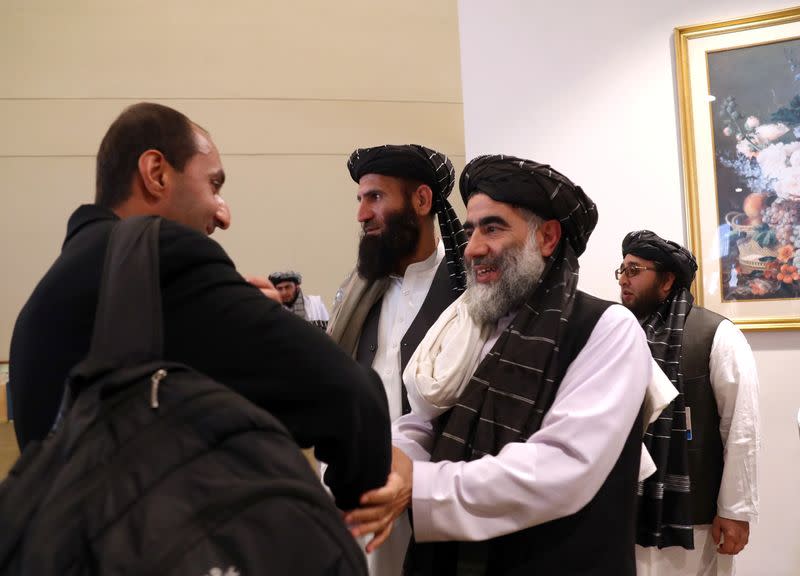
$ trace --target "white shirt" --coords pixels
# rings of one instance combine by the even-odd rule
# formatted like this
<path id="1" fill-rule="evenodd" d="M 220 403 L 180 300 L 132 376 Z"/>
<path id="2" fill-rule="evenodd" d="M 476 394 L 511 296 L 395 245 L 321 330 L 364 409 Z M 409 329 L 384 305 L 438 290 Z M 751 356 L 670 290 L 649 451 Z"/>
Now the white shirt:
<path id="1" fill-rule="evenodd" d="M 754 522 L 758 518 L 757 453 L 760 447 L 760 431 L 758 394 L 759 384 L 755 361 L 751 348 L 741 331 L 731 321 L 725 320 L 719 324 L 714 337 L 709 361 L 710 379 L 720 417 L 720 434 L 724 449 L 723 455 L 724 463 L 723 473 L 718 500 L 718 514 L 726 518 Z"/>
<path id="2" fill-rule="evenodd" d="M 400 350 L 401 342 L 426 298 L 437 270 L 445 254 L 443 242 L 438 242 L 436 250 L 425 260 L 408 266 L 403 276 L 390 276 L 391 283 L 382 300 L 378 329 L 377 348 L 372 367 L 381 377 L 386 393 L 391 421 L 397 420 L 402 414 L 402 376 Z M 388 540 L 377 550 L 367 556 L 369 571 L 372 576 L 400 576 L 411 533 L 407 515 L 399 517 Z M 370 537 L 361 540 L 366 543 Z"/>
<path id="3" fill-rule="evenodd" d="M 570 365 L 560 385 L 553 404 L 544 417 L 541 428 L 524 443 L 509 443 L 496 455 L 469 462 L 429 462 L 433 433 L 431 424 L 411 413 L 393 423 L 393 443 L 414 460 L 412 501 L 415 537 L 419 542 L 448 540 L 473 541 L 492 538 L 517 531 L 577 512 L 595 496 L 615 464 L 640 410 L 651 374 L 651 356 L 643 331 L 630 311 L 619 305 L 612 305 L 603 313 L 582 350 Z"/>
<path id="4" fill-rule="evenodd" d="M 309 322 L 327 322 L 329 319 L 329 313 L 323 302 L 321 297 L 317 295 L 303 295 L 306 318 Z"/>
<path id="5" fill-rule="evenodd" d="M 724 449 L 723 455 L 724 467 L 717 504 L 719 517 L 754 522 L 758 519 L 757 456 L 760 446 L 760 436 L 758 390 L 759 384 L 754 356 L 742 332 L 731 321 L 725 320 L 719 324 L 713 340 L 709 361 L 710 380 L 720 418 L 720 434 Z M 636 546 L 637 573 L 641 576 L 673 576 L 685 574 L 718 575 L 733 574 L 733 557 L 718 554 L 711 535 L 710 525 L 701 525 L 694 528 L 695 550 L 673 547 L 661 549 Z"/>
<path id="6" fill-rule="evenodd" d="M 382 300 L 378 329 L 377 348 L 372 367 L 380 376 L 385 388 L 389 407 L 390 419 L 393 421 L 402 415 L 402 377 L 400 351 L 402 339 L 417 315 L 426 298 L 436 272 L 445 254 L 443 243 L 438 241 L 437 247 L 427 259 L 408 266 L 403 277 L 390 276 L 391 283 Z"/>

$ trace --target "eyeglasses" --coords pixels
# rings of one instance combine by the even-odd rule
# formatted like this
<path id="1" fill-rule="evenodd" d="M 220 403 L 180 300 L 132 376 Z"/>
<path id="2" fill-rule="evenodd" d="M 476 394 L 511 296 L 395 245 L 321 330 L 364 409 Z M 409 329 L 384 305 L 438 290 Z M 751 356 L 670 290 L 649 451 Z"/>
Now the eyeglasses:
<path id="1" fill-rule="evenodd" d="M 622 266 L 618 269 L 614 270 L 615 277 L 618 281 L 623 274 L 627 275 L 628 278 L 632 278 L 638 275 L 640 272 L 650 270 L 656 271 L 658 269 L 654 268 L 646 267 L 633 264 L 629 264 L 628 266 Z"/>

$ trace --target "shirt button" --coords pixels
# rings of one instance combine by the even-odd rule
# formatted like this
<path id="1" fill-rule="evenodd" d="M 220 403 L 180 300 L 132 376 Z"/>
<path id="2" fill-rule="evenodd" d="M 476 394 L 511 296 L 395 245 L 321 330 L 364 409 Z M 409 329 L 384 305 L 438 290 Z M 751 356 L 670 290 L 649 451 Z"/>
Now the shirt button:
<path id="1" fill-rule="evenodd" d="M 408 296 L 410 293 L 410 291 L 406 289 L 405 288 L 402 292 L 402 294 Z"/>

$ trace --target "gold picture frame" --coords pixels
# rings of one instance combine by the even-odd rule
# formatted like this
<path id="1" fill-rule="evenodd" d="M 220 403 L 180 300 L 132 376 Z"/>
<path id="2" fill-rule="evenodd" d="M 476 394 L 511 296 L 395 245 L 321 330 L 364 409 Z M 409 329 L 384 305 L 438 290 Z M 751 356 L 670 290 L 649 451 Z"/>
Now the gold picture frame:
<path id="1" fill-rule="evenodd" d="M 689 246 L 697 258 L 699 266 L 694 291 L 696 303 L 730 318 L 743 330 L 800 329 L 800 153 L 791 157 L 795 149 L 800 150 L 800 7 L 727 21 L 676 28 L 674 32 L 686 214 L 689 231 Z"/>

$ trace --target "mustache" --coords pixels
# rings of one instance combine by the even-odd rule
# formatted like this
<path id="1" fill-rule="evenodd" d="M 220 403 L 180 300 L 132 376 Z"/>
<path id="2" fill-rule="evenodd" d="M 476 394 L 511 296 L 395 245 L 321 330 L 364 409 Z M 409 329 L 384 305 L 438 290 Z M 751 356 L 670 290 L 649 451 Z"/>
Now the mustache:
<path id="1" fill-rule="evenodd" d="M 499 270 L 503 269 L 508 259 L 507 255 L 501 255 L 497 256 L 489 256 L 475 257 L 465 262 L 467 271 L 474 274 L 477 267 L 491 267 Z"/>

